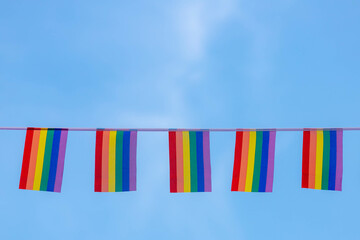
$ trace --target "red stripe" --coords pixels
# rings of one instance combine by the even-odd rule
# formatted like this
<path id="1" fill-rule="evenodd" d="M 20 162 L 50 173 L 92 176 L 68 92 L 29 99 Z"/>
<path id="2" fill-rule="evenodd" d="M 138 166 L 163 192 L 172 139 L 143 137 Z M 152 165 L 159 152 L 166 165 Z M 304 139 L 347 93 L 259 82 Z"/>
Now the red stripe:
<path id="1" fill-rule="evenodd" d="M 101 190 L 102 170 L 102 147 L 103 135 L 103 131 L 101 130 L 97 130 L 96 133 L 96 139 L 95 158 L 95 184 L 94 189 L 95 187 L 95 192 L 101 192 L 102 188 Z"/>
<path id="2" fill-rule="evenodd" d="M 302 175 L 302 188 L 308 188 L 309 180 L 309 157 L 310 139 L 310 132 L 308 131 L 304 131 L 303 134 L 303 150 Z"/>
<path id="3" fill-rule="evenodd" d="M 236 132 L 235 152 L 234 157 L 234 162 L 233 175 L 231 191 L 238 191 L 239 182 L 240 168 L 241 163 L 242 147 L 243 133 L 242 131 L 240 132 Z"/>
<path id="4" fill-rule="evenodd" d="M 177 192 L 177 183 L 176 164 L 176 132 L 174 131 L 169 131 L 169 152 L 170 170 L 170 192 Z"/>
<path id="5" fill-rule="evenodd" d="M 34 131 L 32 128 L 28 128 L 26 134 L 25 144 L 24 149 L 23 160 L 21 174 L 20 178 L 19 189 L 26 189 L 27 179 L 29 167 L 30 158 L 32 143 L 33 135 Z"/>

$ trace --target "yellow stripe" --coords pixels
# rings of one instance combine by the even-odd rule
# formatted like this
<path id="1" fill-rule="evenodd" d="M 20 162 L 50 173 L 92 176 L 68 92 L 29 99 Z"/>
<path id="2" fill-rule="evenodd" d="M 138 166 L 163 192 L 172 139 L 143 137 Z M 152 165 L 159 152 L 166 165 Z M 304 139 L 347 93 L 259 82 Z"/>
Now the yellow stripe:
<path id="1" fill-rule="evenodd" d="M 248 155 L 247 172 L 246 177 L 245 192 L 251 192 L 252 190 L 253 175 L 254 169 L 255 158 L 256 140 L 256 131 L 251 131 L 249 134 L 249 150 Z"/>
<path id="2" fill-rule="evenodd" d="M 45 151 L 45 147 L 47 134 L 47 129 L 41 129 L 40 134 L 39 140 L 38 153 L 36 163 L 34 179 L 33 190 L 40 190 L 41 179 L 42 175 L 43 165 Z"/>
<path id="3" fill-rule="evenodd" d="M 318 130 L 317 133 L 316 153 L 316 160 L 315 179 L 315 189 L 321 189 L 322 181 L 322 176 L 323 158 L 323 132 L 322 130 Z"/>
<path id="4" fill-rule="evenodd" d="M 108 176 L 109 180 L 108 191 L 111 192 L 115 192 L 115 186 L 116 176 L 115 178 L 116 163 L 115 159 L 116 153 L 116 136 L 117 132 L 115 131 L 110 131 L 109 136 L 109 171 Z"/>
<path id="5" fill-rule="evenodd" d="M 184 192 L 190 192 L 191 190 L 191 183 L 190 164 L 190 153 L 189 132 L 187 131 L 183 131 L 183 162 L 184 180 Z"/>

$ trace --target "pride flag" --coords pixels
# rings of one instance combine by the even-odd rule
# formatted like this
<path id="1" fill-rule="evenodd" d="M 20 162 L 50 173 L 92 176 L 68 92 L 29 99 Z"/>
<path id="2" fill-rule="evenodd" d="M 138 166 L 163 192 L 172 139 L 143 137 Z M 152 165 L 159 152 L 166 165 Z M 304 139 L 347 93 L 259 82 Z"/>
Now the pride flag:
<path id="1" fill-rule="evenodd" d="M 211 192 L 211 178 L 210 155 L 209 131 L 169 131 L 169 143 L 170 177 L 170 192 L 174 193 L 177 192 Z"/>
<path id="2" fill-rule="evenodd" d="M 96 132 L 95 165 L 95 192 L 113 192 L 136 191 L 136 158 L 137 136 L 137 131 L 115 131 L 98 129 Z"/>
<path id="3" fill-rule="evenodd" d="M 235 150 L 233 175 L 231 191 L 254 192 L 272 192 L 273 185 L 274 165 L 275 143 L 276 131 L 236 131 L 236 137 Z"/>
<path id="4" fill-rule="evenodd" d="M 342 191 L 343 159 L 343 129 L 338 129 L 336 130 L 311 130 L 303 132 L 303 152 L 302 175 L 302 188 L 307 188 L 323 190 L 333 190 Z"/>
<path id="5" fill-rule="evenodd" d="M 33 128 L 27 128 L 24 151 L 20 180 L 19 189 L 35 190 L 40 191 L 61 192 L 64 164 L 68 130 L 67 129 Z"/>

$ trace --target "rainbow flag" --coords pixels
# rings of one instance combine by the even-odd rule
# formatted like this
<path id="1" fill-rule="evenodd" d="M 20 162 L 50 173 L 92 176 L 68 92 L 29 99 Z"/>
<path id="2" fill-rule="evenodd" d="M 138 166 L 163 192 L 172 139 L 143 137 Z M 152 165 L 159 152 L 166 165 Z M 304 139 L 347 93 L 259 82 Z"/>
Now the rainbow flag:
<path id="1" fill-rule="evenodd" d="M 137 131 L 115 131 L 100 129 L 96 131 L 95 167 L 95 192 L 113 192 L 136 191 L 136 159 L 137 137 Z"/>
<path id="2" fill-rule="evenodd" d="M 68 130 L 64 129 L 36 128 L 27 128 L 22 167 L 20 179 L 19 189 L 35 190 L 40 191 L 61 192 L 64 164 Z"/>
<path id="3" fill-rule="evenodd" d="M 276 131 L 236 131 L 236 137 L 235 150 L 233 175 L 231 191 L 254 192 L 272 192 L 273 185 L 274 165 L 275 145 Z"/>
<path id="4" fill-rule="evenodd" d="M 338 129 L 336 130 L 311 130 L 303 132 L 303 151 L 302 174 L 302 188 L 307 188 L 323 190 L 331 190 L 342 191 L 343 159 L 343 129 Z"/>
<path id="5" fill-rule="evenodd" d="M 170 178 L 170 192 L 174 193 L 177 192 L 211 192 L 211 178 L 210 155 L 209 131 L 169 131 Z"/>

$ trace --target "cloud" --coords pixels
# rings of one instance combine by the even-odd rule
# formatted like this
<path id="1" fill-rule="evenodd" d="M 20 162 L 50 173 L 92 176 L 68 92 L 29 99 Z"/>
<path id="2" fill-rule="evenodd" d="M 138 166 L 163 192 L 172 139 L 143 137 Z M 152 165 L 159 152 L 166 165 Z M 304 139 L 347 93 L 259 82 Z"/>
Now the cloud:
<path id="1" fill-rule="evenodd" d="M 184 53 L 184 57 L 188 60 L 194 60 L 192 61 L 200 60 L 205 56 L 207 44 L 209 43 L 211 37 L 219 27 L 231 17 L 234 12 L 235 6 L 235 1 L 231 0 L 226 0 L 218 1 L 212 0 L 208 1 L 199 0 L 195 1 L 188 1 L 181 3 L 178 7 L 177 5 L 175 11 L 176 21 L 176 25 L 178 29 L 179 36 L 181 43 L 181 48 Z"/>
<path id="2" fill-rule="evenodd" d="M 157 61 L 152 63 L 151 68 L 148 72 L 137 72 L 136 79 L 126 86 L 129 91 L 126 93 L 123 92 L 124 85 L 123 81 L 111 96 L 120 96 L 129 95 L 129 98 L 135 92 L 138 97 L 128 105 L 128 108 L 119 115 L 117 119 L 119 123 L 130 125 L 136 127 L 185 127 L 194 126 L 193 119 L 187 116 L 192 116 L 192 101 L 189 97 L 189 90 L 201 85 L 206 75 L 202 62 L 207 55 L 208 47 L 213 37 L 224 24 L 234 15 L 236 7 L 235 1 L 231 0 L 210 0 L 206 1 L 200 0 L 186 1 L 173 5 L 164 8 L 172 13 L 160 21 L 167 21 L 165 25 L 169 33 L 165 41 L 173 41 L 171 49 L 159 49 L 159 52 L 167 56 L 175 56 L 166 61 Z M 157 41 L 165 43 L 162 35 L 153 37 Z M 157 19 L 148 24 L 154 27 L 158 25 Z M 108 106 L 113 104 L 106 102 Z M 117 102 L 122 102 L 120 98 Z"/>

